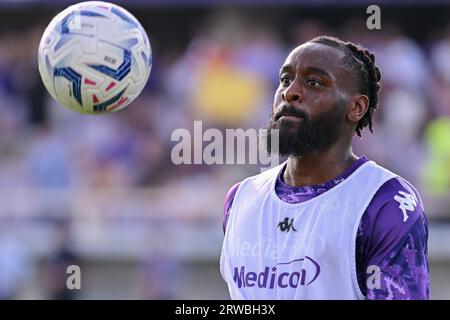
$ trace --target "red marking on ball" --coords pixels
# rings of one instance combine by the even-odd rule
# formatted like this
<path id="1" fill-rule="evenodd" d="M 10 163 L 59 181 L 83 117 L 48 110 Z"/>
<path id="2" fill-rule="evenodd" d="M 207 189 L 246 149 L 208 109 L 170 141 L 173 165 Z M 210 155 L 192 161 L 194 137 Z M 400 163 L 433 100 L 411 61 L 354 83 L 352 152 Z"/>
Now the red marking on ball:
<path id="1" fill-rule="evenodd" d="M 112 110 L 120 106 L 128 100 L 128 99 L 129 98 L 125 97 L 122 96 L 118 102 L 116 102 L 118 103 L 108 108 L 108 110 Z"/>
<path id="2" fill-rule="evenodd" d="M 96 85 L 96 82 L 93 81 L 87 78 L 85 78 L 84 83 L 90 85 Z"/>
<path id="3" fill-rule="evenodd" d="M 117 84 L 115 82 L 111 82 L 106 89 L 106 91 L 108 91 Z"/>

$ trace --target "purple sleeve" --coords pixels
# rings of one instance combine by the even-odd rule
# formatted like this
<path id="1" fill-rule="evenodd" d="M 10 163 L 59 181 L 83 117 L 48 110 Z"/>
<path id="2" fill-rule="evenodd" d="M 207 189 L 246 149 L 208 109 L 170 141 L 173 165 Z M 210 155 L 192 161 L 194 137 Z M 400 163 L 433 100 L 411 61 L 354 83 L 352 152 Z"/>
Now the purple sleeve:
<path id="1" fill-rule="evenodd" d="M 223 231 L 225 232 L 226 227 L 228 220 L 229 215 L 229 211 L 232 205 L 233 200 L 240 183 L 237 183 L 231 187 L 226 196 L 225 201 L 223 216 Z"/>
<path id="2" fill-rule="evenodd" d="M 369 205 L 361 221 L 357 237 L 356 253 L 358 280 L 361 289 L 368 299 L 376 300 L 430 299 L 429 284 L 429 271 L 427 255 L 428 225 L 424 213 L 423 204 L 418 194 L 410 184 L 401 179 L 394 178 L 385 183 L 378 191 Z M 373 272 L 369 272 L 369 267 L 375 267 L 379 268 L 379 281 L 374 281 Z"/>

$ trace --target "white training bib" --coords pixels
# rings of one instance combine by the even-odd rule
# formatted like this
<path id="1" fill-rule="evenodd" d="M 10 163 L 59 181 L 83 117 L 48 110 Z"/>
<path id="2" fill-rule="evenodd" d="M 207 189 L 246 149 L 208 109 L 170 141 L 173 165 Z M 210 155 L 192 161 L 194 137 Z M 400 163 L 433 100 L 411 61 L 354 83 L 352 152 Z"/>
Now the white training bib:
<path id="1" fill-rule="evenodd" d="M 362 165 L 346 179 L 331 189 L 310 200 L 296 204 L 290 204 L 281 200 L 275 193 L 276 180 L 285 163 L 255 176 L 245 179 L 240 185 L 234 198 L 227 224 L 220 262 L 221 273 L 228 286 L 232 299 L 365 299 L 357 283 L 355 251 L 356 236 L 361 217 L 378 189 L 387 181 L 398 176 L 372 161 L 368 161 Z"/>

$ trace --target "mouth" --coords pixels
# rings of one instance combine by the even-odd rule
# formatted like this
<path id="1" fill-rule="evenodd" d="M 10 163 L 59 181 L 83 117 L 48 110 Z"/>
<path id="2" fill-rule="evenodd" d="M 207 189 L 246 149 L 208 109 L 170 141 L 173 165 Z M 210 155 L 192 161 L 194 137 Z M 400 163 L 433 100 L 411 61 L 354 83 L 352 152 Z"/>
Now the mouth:
<path id="1" fill-rule="evenodd" d="M 293 114 L 282 114 L 282 115 L 278 117 L 277 121 L 302 121 L 304 118 L 305 117 Z"/>

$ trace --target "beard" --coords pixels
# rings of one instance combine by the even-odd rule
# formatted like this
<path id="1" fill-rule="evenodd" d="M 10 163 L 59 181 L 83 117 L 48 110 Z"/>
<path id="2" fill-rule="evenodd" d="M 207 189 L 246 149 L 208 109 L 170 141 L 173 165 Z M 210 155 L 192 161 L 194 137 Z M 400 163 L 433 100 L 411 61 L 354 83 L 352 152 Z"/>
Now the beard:
<path id="1" fill-rule="evenodd" d="M 319 114 L 311 118 L 303 112 L 287 105 L 282 107 L 277 114 L 272 113 L 268 122 L 265 128 L 266 132 L 264 140 L 269 155 L 273 152 L 278 154 L 283 157 L 288 156 L 299 157 L 304 156 L 316 150 L 322 149 L 331 145 L 338 140 L 344 120 L 345 102 L 339 101 L 331 110 Z M 280 116 L 287 113 L 303 117 L 300 121 L 279 120 Z M 278 129 L 278 150 L 271 144 L 277 140 L 272 141 L 272 135 L 274 135 L 274 129 Z"/>

